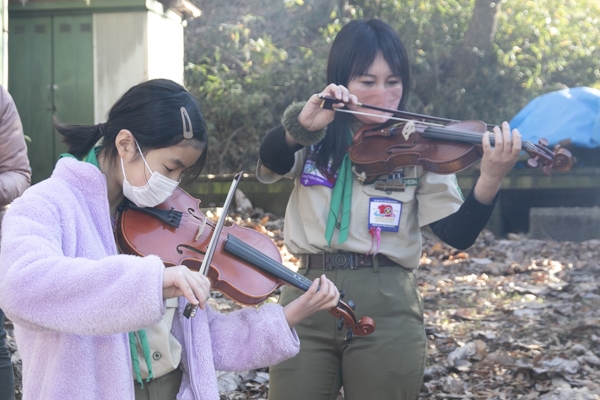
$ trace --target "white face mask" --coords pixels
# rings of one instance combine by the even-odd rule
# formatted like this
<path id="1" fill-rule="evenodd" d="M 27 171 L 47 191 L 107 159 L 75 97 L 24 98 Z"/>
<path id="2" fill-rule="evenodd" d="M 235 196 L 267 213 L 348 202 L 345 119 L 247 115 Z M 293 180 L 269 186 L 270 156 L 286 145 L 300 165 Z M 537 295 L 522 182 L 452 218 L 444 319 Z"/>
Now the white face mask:
<path id="1" fill-rule="evenodd" d="M 123 158 L 121 158 L 122 169 L 124 178 L 123 185 L 123 195 L 139 207 L 153 207 L 162 203 L 170 197 L 180 182 L 171 179 L 157 172 L 150 169 L 143 155 L 139 146 L 136 141 L 137 146 L 145 165 L 152 174 L 147 183 L 143 186 L 133 186 L 126 180 Z"/>

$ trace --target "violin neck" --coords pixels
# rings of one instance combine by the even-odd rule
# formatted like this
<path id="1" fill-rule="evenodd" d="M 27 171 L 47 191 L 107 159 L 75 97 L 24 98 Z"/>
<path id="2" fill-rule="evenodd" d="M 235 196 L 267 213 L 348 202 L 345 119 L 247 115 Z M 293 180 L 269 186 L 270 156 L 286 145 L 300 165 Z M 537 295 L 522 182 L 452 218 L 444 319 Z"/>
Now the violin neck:
<path id="1" fill-rule="evenodd" d="M 310 288 L 312 281 L 286 267 L 282 264 L 267 256 L 255 248 L 242 241 L 229 233 L 229 235 L 224 247 L 225 250 L 273 276 L 277 277 L 285 282 L 302 290 L 306 291 Z"/>
<path id="2" fill-rule="evenodd" d="M 483 132 L 474 132 L 462 130 L 458 130 L 447 128 L 428 127 L 422 132 L 422 137 L 428 139 L 450 141 L 475 145 L 481 145 Z M 493 134 L 490 134 L 489 138 L 491 146 L 495 146 L 495 139 Z M 527 141 L 522 141 L 522 145 L 521 148 L 524 149 L 531 145 L 531 142 Z"/>

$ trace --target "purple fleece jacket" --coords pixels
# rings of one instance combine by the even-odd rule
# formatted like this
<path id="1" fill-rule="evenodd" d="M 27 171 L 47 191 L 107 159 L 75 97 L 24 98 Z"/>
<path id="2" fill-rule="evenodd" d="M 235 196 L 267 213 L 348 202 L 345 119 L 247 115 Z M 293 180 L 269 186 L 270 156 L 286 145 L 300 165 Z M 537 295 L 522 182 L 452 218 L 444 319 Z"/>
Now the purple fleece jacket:
<path id="1" fill-rule="evenodd" d="M 134 400 L 134 390 L 128 336 L 127 332 L 151 326 L 159 321 L 166 308 L 162 296 L 163 264 L 157 256 L 138 257 L 118 254 L 110 221 L 105 177 L 95 166 L 69 158 L 60 159 L 52 176 L 26 190 L 22 196 L 13 202 L 3 221 L 3 234 L 0 253 L 0 306 L 15 325 L 15 335 L 23 364 L 23 399 L 63 400 L 67 399 Z M 299 349 L 299 342 L 294 330 L 290 329 L 279 305 L 268 304 L 258 308 L 246 308 L 225 316 L 209 309 L 198 311 L 195 317 L 188 320 L 181 315 L 186 300 L 181 297 L 171 332 L 183 346 L 182 367 L 185 372 L 177 399 L 217 400 L 219 396 L 215 370 L 246 370 L 275 364 L 295 355 Z"/>

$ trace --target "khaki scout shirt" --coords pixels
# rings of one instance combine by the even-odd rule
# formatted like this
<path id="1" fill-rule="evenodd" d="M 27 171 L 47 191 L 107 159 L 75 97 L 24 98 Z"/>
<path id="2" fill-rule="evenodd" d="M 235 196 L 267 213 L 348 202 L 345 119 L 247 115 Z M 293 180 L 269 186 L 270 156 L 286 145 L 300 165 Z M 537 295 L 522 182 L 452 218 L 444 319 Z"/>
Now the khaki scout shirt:
<path id="1" fill-rule="evenodd" d="M 339 230 L 335 229 L 330 249 L 325 238 L 325 232 L 331 197 L 332 189 L 321 185 L 303 186 L 300 179 L 308 150 L 305 148 L 295 153 L 295 162 L 291 171 L 285 175 L 278 175 L 264 166 L 259 159 L 257 167 L 257 179 L 264 183 L 272 183 L 284 177 L 295 179 L 295 186 L 290 197 L 285 214 L 284 237 L 287 248 L 293 254 L 317 253 L 343 251 L 355 252 L 364 254 L 375 251 L 376 245 L 372 240 L 368 226 L 369 198 L 380 197 L 398 200 L 402 203 L 399 232 L 381 232 L 381 240 L 379 252 L 406 268 L 417 269 L 422 252 L 422 231 L 431 235 L 431 230 L 425 229 L 428 225 L 457 211 L 463 200 L 455 175 L 442 175 L 423 171 L 422 167 L 404 167 L 404 178 L 416 178 L 413 185 L 407 185 L 404 191 L 384 191 L 375 189 L 373 184 L 363 185 L 353 174 L 352 199 L 348 240 L 342 244 L 338 245 Z"/>
<path id="2" fill-rule="evenodd" d="M 149 328 L 145 329 L 150 350 L 154 379 L 161 377 L 175 370 L 180 364 L 182 349 L 181 345 L 170 332 L 178 302 L 177 298 L 166 299 L 166 311 L 161 321 L 157 324 Z M 139 362 L 141 377 L 145 380 L 148 376 L 148 368 L 146 364 L 141 346 L 138 339 L 137 346 L 137 351 Z M 136 379 L 134 371 L 133 378 Z"/>

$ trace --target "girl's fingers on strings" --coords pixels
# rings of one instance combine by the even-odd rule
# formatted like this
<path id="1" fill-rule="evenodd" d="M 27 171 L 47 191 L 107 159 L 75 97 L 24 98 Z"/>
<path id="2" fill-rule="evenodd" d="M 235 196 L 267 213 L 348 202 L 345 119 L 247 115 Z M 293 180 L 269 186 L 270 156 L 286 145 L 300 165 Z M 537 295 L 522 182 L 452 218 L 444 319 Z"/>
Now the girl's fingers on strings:
<path id="1" fill-rule="evenodd" d="M 309 294 L 313 295 L 319 291 L 321 290 L 319 286 L 320 284 L 320 279 L 318 278 L 316 279 L 315 279 L 307 291 Z"/>
<path id="2" fill-rule="evenodd" d="M 504 142 L 502 130 L 497 126 L 495 127 L 494 128 L 494 140 L 495 142 L 494 147 L 496 150 L 500 150 L 503 148 L 503 144 Z"/>
<path id="3" fill-rule="evenodd" d="M 506 145 L 508 151 L 512 149 L 512 141 L 510 129 L 508 122 L 506 122 L 506 121 L 502 123 L 502 126 L 503 140 Z"/>
<path id="4" fill-rule="evenodd" d="M 322 303 L 329 308 L 335 306 L 339 300 L 339 292 L 336 286 L 323 274 L 320 278 L 321 284 L 321 290 L 323 293 L 323 298 Z"/>
<path id="5" fill-rule="evenodd" d="M 493 150 L 492 149 L 490 138 L 490 133 L 491 132 L 487 131 L 483 134 L 482 141 L 482 146 L 484 150 L 484 154 L 487 153 L 488 153 Z"/>
<path id="6" fill-rule="evenodd" d="M 513 128 L 512 132 L 512 136 L 513 144 L 512 152 L 518 157 L 521 151 L 522 147 L 522 136 L 518 130 Z"/>

